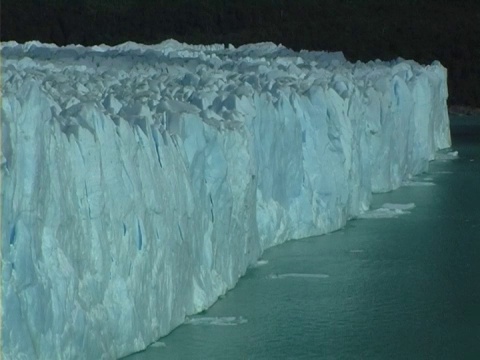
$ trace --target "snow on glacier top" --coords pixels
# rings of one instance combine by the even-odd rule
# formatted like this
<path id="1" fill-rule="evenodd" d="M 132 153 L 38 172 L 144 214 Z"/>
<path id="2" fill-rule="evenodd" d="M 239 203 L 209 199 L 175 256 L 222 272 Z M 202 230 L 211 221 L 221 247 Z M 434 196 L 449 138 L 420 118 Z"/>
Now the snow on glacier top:
<path id="1" fill-rule="evenodd" d="M 90 47 L 70 45 L 64 47 L 32 41 L 24 44 L 5 42 L 0 45 L 5 70 L 14 65 L 15 71 L 3 82 L 9 84 L 5 91 L 17 91 L 26 76 L 41 79 L 43 88 L 52 93 L 55 101 L 52 105 L 57 114 L 65 115 L 73 121 L 75 113 L 85 103 L 93 104 L 112 116 L 122 115 L 128 118 L 143 116 L 153 120 L 155 124 L 165 123 L 165 114 L 159 117 L 159 113 L 201 113 L 206 121 L 216 122 L 231 119 L 227 128 L 236 126 L 242 119 L 241 113 L 249 110 L 242 107 L 241 97 L 257 91 L 268 93 L 275 99 L 280 91 L 289 89 L 293 92 L 304 93 L 313 86 L 332 87 L 344 98 L 351 96 L 353 78 L 358 86 L 385 90 L 385 76 L 403 76 L 407 81 L 422 68 L 413 62 L 397 61 L 389 62 L 347 63 L 342 53 L 294 51 L 272 43 L 251 44 L 238 47 L 218 45 L 187 45 L 171 39 L 156 45 L 145 45 L 129 42 L 116 46 L 101 45 Z"/>

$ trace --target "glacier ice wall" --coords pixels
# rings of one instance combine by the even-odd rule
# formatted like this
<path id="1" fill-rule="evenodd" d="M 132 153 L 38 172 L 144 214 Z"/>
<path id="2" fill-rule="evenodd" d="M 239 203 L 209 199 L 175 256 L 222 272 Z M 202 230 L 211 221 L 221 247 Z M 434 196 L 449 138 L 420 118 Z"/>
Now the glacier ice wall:
<path id="1" fill-rule="evenodd" d="M 296 52 L 268 43 L 225 48 L 221 46 L 192 46 L 169 41 L 151 47 L 129 43 L 114 47 L 59 47 L 36 43 L 2 43 L 2 213 L 3 351 L 6 359 L 74 359 L 114 358 L 138 351 L 184 321 L 185 316 L 206 308 L 227 291 L 266 248 L 290 239 L 322 234 L 342 227 L 347 220 L 367 210 L 372 193 L 397 189 L 408 176 L 425 171 L 436 150 L 450 146 L 446 77 L 446 70 L 438 63 L 423 67 L 411 61 L 348 63 L 341 53 Z"/>

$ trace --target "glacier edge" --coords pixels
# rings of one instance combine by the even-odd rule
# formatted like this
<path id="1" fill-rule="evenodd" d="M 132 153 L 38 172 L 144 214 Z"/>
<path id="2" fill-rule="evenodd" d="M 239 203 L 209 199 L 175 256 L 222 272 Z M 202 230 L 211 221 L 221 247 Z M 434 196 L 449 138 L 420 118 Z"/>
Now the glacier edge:
<path id="1" fill-rule="evenodd" d="M 2 215 L 3 349 L 6 359 L 39 358 L 116 358 L 141 350 L 183 322 L 185 317 L 208 307 L 234 285 L 265 249 L 288 240 L 332 232 L 368 209 L 372 193 L 393 190 L 412 175 L 426 171 L 437 150 L 450 146 L 447 100 L 446 70 L 437 62 L 425 67 L 406 60 L 349 64 L 339 54 L 296 52 L 268 43 L 226 49 L 222 46 L 193 46 L 169 41 L 152 47 L 129 43 L 116 47 L 44 46 L 38 43 L 2 43 Z"/>

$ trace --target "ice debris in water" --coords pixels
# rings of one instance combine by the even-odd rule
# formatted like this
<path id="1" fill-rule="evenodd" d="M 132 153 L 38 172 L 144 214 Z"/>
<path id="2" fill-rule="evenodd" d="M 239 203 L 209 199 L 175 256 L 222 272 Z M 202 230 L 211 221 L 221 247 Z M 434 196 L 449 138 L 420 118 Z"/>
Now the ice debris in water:
<path id="1" fill-rule="evenodd" d="M 265 265 L 268 264 L 268 260 L 258 260 L 254 265 L 253 267 L 260 267 Z"/>
<path id="2" fill-rule="evenodd" d="M 159 341 L 155 342 L 149 346 L 156 348 L 162 347 L 166 347 L 166 344 L 164 342 Z"/>
<path id="3" fill-rule="evenodd" d="M 458 151 L 452 151 L 446 152 L 442 151 L 438 151 L 435 156 L 435 160 L 453 160 L 458 159 L 459 155 Z"/>
<path id="4" fill-rule="evenodd" d="M 401 204 L 385 203 L 380 208 L 371 210 L 364 213 L 358 216 L 358 218 L 363 219 L 376 219 L 395 218 L 401 215 L 409 214 L 411 209 L 415 207 L 414 203 Z"/>
<path id="5" fill-rule="evenodd" d="M 227 317 L 187 317 L 185 323 L 191 325 L 205 325 L 226 326 L 233 326 L 247 323 L 248 321 L 244 317 L 240 316 L 238 317 L 231 316 Z"/>
<path id="6" fill-rule="evenodd" d="M 407 180 L 402 183 L 402 186 L 411 187 L 416 187 L 429 186 L 433 186 L 437 185 L 433 182 L 429 181 L 415 181 Z"/>
<path id="7" fill-rule="evenodd" d="M 305 273 L 286 273 L 282 274 L 271 274 L 267 277 L 270 279 L 276 279 L 295 278 L 303 278 L 322 279 L 329 278 L 329 275 L 327 274 L 306 273 Z"/>

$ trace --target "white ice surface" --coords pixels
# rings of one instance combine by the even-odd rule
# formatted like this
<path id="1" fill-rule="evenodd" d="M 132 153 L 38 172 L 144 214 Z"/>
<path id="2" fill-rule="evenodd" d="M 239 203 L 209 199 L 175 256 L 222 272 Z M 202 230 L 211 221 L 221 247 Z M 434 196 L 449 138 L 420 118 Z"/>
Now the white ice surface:
<path id="1" fill-rule="evenodd" d="M 348 63 L 341 53 L 296 52 L 268 43 L 225 48 L 221 45 L 189 46 L 172 40 L 152 46 L 128 43 L 114 47 L 53 46 L 32 42 L 21 45 L 11 42 L 2 44 L 2 154 L 1 158 L 2 204 L 3 357 L 17 359 L 94 359 L 119 357 L 142 349 L 183 322 L 187 316 L 207 308 L 236 283 L 249 265 L 254 265 L 264 249 L 287 240 L 322 234 L 337 229 L 369 208 L 371 193 L 395 189 L 412 176 L 426 170 L 437 149 L 450 147 L 446 71 L 438 62 L 423 67 L 412 61 Z"/>

